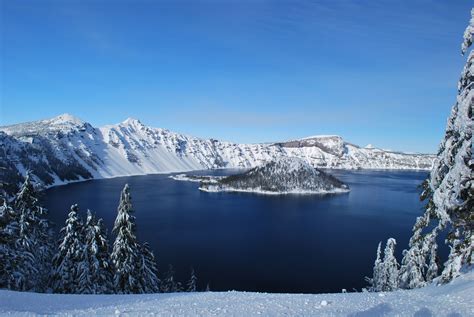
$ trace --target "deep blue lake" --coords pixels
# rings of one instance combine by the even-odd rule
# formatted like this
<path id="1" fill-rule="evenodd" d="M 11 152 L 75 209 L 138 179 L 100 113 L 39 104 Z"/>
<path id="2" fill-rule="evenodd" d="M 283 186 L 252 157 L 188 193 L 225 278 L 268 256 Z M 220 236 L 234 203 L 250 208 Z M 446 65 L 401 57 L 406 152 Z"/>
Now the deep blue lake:
<path id="1" fill-rule="evenodd" d="M 169 263 L 174 265 L 177 279 L 185 281 L 189 277 L 190 266 L 194 267 L 199 279 L 199 287 L 204 289 L 208 281 L 213 291 L 235 290 L 250 291 L 315 293 L 359 289 L 366 286 L 363 276 L 370 275 L 378 242 L 394 236 L 398 242 L 398 255 L 406 247 L 416 217 L 422 213 L 422 204 L 419 200 L 419 185 L 427 176 L 427 172 L 401 171 L 329 171 L 348 184 L 352 190 L 349 194 L 327 195 L 295 195 L 271 196 L 242 193 L 206 193 L 198 190 L 198 183 L 171 180 L 167 175 L 149 175 L 89 181 L 48 189 L 44 198 L 52 220 L 57 224 L 57 229 L 63 225 L 71 204 L 78 203 L 83 215 L 88 208 L 105 220 L 110 232 L 116 213 L 120 192 L 126 182 L 130 185 L 137 223 L 138 237 L 141 242 L 148 241 L 154 250 L 161 272 L 166 271 Z M 220 170 L 189 173 L 221 175 L 232 172 Z"/>

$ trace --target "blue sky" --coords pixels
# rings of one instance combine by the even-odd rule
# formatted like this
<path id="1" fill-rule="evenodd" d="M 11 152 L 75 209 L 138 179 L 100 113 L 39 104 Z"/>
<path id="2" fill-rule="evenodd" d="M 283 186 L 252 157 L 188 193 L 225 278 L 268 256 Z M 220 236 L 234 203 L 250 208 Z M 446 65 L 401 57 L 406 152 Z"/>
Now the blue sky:
<path id="1" fill-rule="evenodd" d="M 1 0 L 1 54 L 0 125 L 51 117 L 68 111 L 96 126 L 120 122 L 129 117 L 136 117 L 146 124 L 202 137 L 211 137 L 239 142 L 263 142 L 289 139 L 318 134 L 338 134 L 353 143 L 407 151 L 435 152 L 442 137 L 447 117 L 455 100 L 457 81 L 465 61 L 460 55 L 460 45 L 464 29 L 467 24 L 472 1 L 160 1 L 21 1 Z"/>

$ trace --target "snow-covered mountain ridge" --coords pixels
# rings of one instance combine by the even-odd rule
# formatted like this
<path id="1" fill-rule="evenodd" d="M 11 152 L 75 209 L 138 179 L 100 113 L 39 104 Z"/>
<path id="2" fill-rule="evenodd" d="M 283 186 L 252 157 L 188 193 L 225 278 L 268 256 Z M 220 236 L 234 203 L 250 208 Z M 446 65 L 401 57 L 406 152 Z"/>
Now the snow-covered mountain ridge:
<path id="1" fill-rule="evenodd" d="M 45 185 L 51 186 L 86 179 L 196 170 L 215 168 L 251 168 L 281 157 L 297 157 L 303 159 L 314 167 L 350 169 L 418 169 L 429 170 L 432 166 L 436 156 L 423 154 L 410 154 L 386 151 L 374 148 L 362 148 L 344 141 L 340 136 L 315 136 L 298 140 L 277 143 L 253 144 L 240 144 L 212 139 L 202 139 L 173 132 L 165 129 L 147 127 L 138 120 L 130 118 L 119 124 L 97 128 L 69 114 L 64 114 L 51 119 L 0 127 L 0 153 L 2 172 L 0 180 L 8 184 L 16 184 L 25 171 L 30 169 L 39 181 Z"/>

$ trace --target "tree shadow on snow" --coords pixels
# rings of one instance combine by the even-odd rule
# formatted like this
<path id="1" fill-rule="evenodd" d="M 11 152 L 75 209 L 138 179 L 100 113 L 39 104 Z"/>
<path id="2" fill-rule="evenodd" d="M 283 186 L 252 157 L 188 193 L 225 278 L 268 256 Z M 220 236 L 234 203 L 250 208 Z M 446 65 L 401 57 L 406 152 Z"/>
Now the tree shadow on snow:
<path id="1" fill-rule="evenodd" d="M 416 312 L 415 313 L 413 316 L 416 317 L 431 317 L 435 316 L 429 309 L 425 307 L 426 308 L 422 308 Z M 455 312 L 447 314 L 447 317 L 462 317 L 462 315 L 456 312 Z"/>
<path id="2" fill-rule="evenodd" d="M 426 307 L 421 309 L 416 312 L 415 311 L 414 317 L 433 317 L 433 315 L 431 311 L 427 308 Z"/>
<path id="3" fill-rule="evenodd" d="M 348 317 L 362 317 L 383 316 L 392 311 L 392 309 L 389 304 L 385 303 L 382 303 L 367 310 L 353 313 L 349 314 Z"/>

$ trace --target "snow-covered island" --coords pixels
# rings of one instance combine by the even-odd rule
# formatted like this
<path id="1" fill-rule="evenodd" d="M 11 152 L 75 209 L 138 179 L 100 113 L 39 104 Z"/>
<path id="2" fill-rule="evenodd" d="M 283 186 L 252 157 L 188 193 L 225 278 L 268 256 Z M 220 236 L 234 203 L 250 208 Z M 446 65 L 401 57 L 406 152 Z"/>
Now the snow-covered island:
<path id="1" fill-rule="evenodd" d="M 199 190 L 211 192 L 229 191 L 238 192 L 249 192 L 265 194 L 316 194 L 345 193 L 349 191 L 349 187 L 333 176 L 313 167 L 304 160 L 297 158 L 284 157 L 251 169 L 243 173 L 226 177 L 219 179 L 212 179 L 209 181 L 202 179 Z"/>

